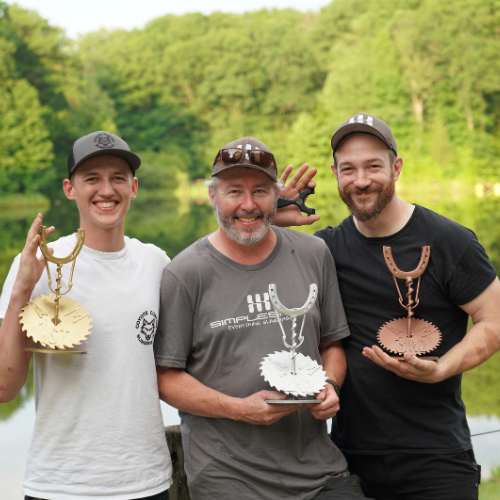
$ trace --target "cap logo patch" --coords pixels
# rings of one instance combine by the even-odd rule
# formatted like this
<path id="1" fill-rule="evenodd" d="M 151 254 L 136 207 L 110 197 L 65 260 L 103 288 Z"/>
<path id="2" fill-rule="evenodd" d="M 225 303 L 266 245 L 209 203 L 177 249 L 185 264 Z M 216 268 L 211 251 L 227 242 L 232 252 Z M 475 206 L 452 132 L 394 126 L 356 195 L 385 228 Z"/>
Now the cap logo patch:
<path id="1" fill-rule="evenodd" d="M 95 144 L 97 148 L 104 149 L 113 148 L 114 146 L 114 142 L 115 142 L 113 138 L 110 134 L 104 133 L 99 133 L 94 139 Z"/>
<path id="2" fill-rule="evenodd" d="M 354 116 L 350 118 L 349 123 L 349 124 L 356 123 L 364 123 L 368 125 L 373 127 L 373 117 L 368 115 L 367 114 L 366 119 L 365 119 L 363 114 L 359 114 L 361 115 Z"/>

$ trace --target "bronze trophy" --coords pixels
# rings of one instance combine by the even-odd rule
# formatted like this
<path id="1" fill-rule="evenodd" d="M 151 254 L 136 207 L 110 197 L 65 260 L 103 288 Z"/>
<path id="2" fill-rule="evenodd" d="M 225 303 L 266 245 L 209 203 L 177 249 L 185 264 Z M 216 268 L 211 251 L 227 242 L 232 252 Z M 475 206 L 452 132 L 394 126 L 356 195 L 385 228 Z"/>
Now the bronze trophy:
<path id="1" fill-rule="evenodd" d="M 402 307 L 407 310 L 407 318 L 399 318 L 385 323 L 378 331 L 377 338 L 382 347 L 398 355 L 393 357 L 403 360 L 406 353 L 417 355 L 420 359 L 437 360 L 437 357 L 422 357 L 422 355 L 431 352 L 441 343 L 441 332 L 435 325 L 422 319 L 414 318 L 414 309 L 418 306 L 421 278 L 427 267 L 430 256 L 430 246 L 422 247 L 421 259 L 417 267 L 413 271 L 403 272 L 397 267 L 393 258 L 391 248 L 384 246 L 383 250 L 385 261 L 392 275 L 399 295 L 399 301 Z M 405 305 L 397 280 L 398 278 L 404 280 L 407 288 L 407 302 Z M 415 301 L 412 297 L 413 291 L 413 281 L 418 278 Z"/>
<path id="2" fill-rule="evenodd" d="M 20 322 L 28 337 L 32 337 L 35 343 L 34 347 L 25 349 L 32 352 L 47 353 L 76 354 L 84 354 L 88 351 L 71 349 L 76 345 L 80 345 L 91 332 L 91 319 L 88 312 L 76 301 L 64 296 L 70 291 L 73 285 L 72 280 L 77 257 L 83 246 L 85 232 L 82 228 L 77 231 L 77 242 L 71 253 L 66 257 L 56 257 L 51 254 L 47 246 L 45 226 L 41 226 L 39 232 L 40 236 L 39 247 L 45 259 L 49 288 L 55 295 L 50 294 L 36 297 L 29 301 L 20 313 Z M 61 294 L 62 265 L 73 262 L 71 269 L 67 291 Z M 56 289 L 52 289 L 52 279 L 49 266 L 49 262 L 57 264 Z"/>

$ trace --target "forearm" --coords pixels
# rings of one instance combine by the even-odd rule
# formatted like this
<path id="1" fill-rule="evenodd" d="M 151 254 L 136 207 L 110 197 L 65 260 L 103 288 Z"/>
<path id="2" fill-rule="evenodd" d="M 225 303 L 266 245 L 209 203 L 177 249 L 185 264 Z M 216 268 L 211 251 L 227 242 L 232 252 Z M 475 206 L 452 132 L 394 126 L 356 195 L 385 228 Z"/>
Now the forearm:
<path id="1" fill-rule="evenodd" d="M 9 306 L 0 328 L 0 402 L 2 403 L 11 401 L 16 398 L 19 392 L 25 383 L 28 375 L 31 353 L 25 351 L 25 347 L 33 345 L 32 339 L 27 339 L 19 322 L 19 315 L 21 308 L 25 306 L 30 297 L 30 293 L 14 291 L 12 294 Z"/>
<path id="2" fill-rule="evenodd" d="M 327 378 L 331 379 L 341 386 L 344 381 L 347 367 L 345 355 L 341 340 L 329 343 L 320 344 L 320 352 L 324 369 L 327 375 Z"/>
<path id="3" fill-rule="evenodd" d="M 443 380 L 460 373 L 470 370 L 483 363 L 500 349 L 500 325 L 496 323 L 483 321 L 474 325 L 461 342 L 457 344 L 438 360 L 438 366 L 437 375 L 439 381 Z"/>
<path id="4" fill-rule="evenodd" d="M 177 369 L 165 369 L 161 367 L 157 367 L 160 398 L 168 404 L 182 411 L 196 415 L 205 417 L 218 418 L 227 418 L 235 420 L 241 420 L 240 409 L 241 399 L 228 396 L 206 386 L 184 371 Z"/>

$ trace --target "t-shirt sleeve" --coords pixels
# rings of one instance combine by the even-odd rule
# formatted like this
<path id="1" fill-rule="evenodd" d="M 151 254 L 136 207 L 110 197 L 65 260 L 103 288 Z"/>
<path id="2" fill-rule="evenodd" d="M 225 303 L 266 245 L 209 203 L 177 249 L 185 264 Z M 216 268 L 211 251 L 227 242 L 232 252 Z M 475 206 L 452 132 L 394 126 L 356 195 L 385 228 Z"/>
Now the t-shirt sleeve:
<path id="1" fill-rule="evenodd" d="M 4 319 L 10 300 L 12 292 L 17 276 L 19 268 L 20 260 L 20 254 L 15 257 L 15 258 L 11 266 L 10 270 L 6 279 L 3 285 L 2 293 L 0 297 L 0 323 Z"/>
<path id="2" fill-rule="evenodd" d="M 192 347 L 194 308 L 192 301 L 185 287 L 174 274 L 169 271 L 167 266 L 163 274 L 160 292 L 160 314 L 157 333 L 154 342 L 155 365 L 161 366 L 184 369 Z"/>
<path id="3" fill-rule="evenodd" d="M 321 327 L 320 342 L 332 342 L 341 339 L 350 335 L 349 329 L 346 318 L 340 293 L 335 264 L 333 259 L 329 251 L 325 245 L 325 250 L 323 270 L 323 289 L 320 294 L 321 300 L 320 306 L 321 310 Z"/>
<path id="4" fill-rule="evenodd" d="M 466 251 L 457 266 L 448 284 L 450 300 L 460 306 L 469 303 L 481 294 L 493 281 L 497 274 L 488 257 L 484 249 L 475 237 L 474 237 L 468 246 Z"/>

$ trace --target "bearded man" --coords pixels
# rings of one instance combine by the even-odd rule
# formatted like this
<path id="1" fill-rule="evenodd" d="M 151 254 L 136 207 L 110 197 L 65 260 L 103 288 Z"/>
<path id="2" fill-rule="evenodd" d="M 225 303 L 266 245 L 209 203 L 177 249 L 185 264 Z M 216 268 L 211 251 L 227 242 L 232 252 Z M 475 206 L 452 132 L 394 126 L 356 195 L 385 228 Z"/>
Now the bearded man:
<path id="1" fill-rule="evenodd" d="M 161 288 L 160 323 L 154 346 L 161 399 L 180 410 L 185 466 L 192 500 L 212 499 L 223 500 L 334 499 L 363 498 L 358 478 L 349 475 L 344 457 L 328 438 L 325 421 L 338 411 L 337 385 L 342 383 L 345 371 L 345 359 L 341 341 L 349 334 L 339 294 L 334 262 L 325 244 L 318 238 L 271 226 L 276 210 L 278 191 L 276 164 L 270 149 L 257 139 L 246 137 L 227 144 L 217 153 L 208 192 L 219 226 L 218 230 L 195 243 L 176 257 L 164 272 Z M 265 399 L 286 399 L 286 395 L 273 391 L 260 372 L 260 361 L 271 352 L 284 349 L 276 311 L 272 311 L 268 293 L 270 283 L 275 283 L 283 303 L 292 308 L 300 307 L 306 300 L 311 282 L 318 285 L 318 299 L 305 318 L 304 339 L 300 351 L 323 365 L 330 383 L 317 395 L 318 404 L 268 404 Z"/>
<path id="2" fill-rule="evenodd" d="M 331 140 L 334 161 L 332 170 L 338 182 L 339 194 L 353 214 L 336 227 L 328 227 L 315 233 L 326 242 L 336 263 L 340 289 L 351 335 L 343 340 L 348 366 L 347 376 L 340 392 L 341 407 L 332 430 L 332 436 L 347 458 L 350 472 L 360 475 L 367 487 L 367 494 L 379 500 L 477 499 L 480 474 L 473 454 L 470 434 L 461 397 L 461 373 L 481 364 L 500 348 L 500 286 L 495 270 L 473 232 L 423 207 L 407 203 L 395 194 L 395 183 L 401 175 L 403 160 L 398 154 L 396 142 L 388 125 L 370 114 L 357 114 L 339 126 Z M 441 330 L 441 342 L 430 354 L 435 360 L 418 358 L 415 340 L 412 348 L 405 329 L 394 326 L 393 320 L 407 315 L 402 295 L 411 292 L 416 316 Z M 387 322 L 385 342 L 400 336 L 400 352 L 382 350 L 376 334 Z M 406 290 L 405 281 L 392 276 L 396 269 L 420 273 L 422 277 Z M 425 271 L 420 267 L 423 247 L 431 247 Z M 383 247 L 391 247 L 393 260 L 388 259 Z M 474 326 L 467 332 L 469 315 Z"/>

